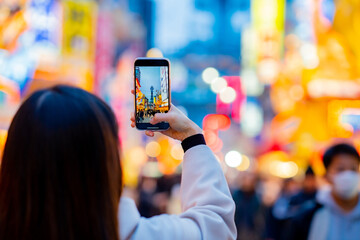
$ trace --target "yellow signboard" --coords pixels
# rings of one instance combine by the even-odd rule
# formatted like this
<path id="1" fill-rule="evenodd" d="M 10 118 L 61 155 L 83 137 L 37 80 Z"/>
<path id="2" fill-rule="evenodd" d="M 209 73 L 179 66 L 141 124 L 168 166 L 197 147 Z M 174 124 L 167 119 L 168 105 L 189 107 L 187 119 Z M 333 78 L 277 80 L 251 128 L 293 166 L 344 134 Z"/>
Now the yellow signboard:
<path id="1" fill-rule="evenodd" d="M 255 31 L 257 58 L 257 67 L 258 77 L 262 82 L 272 84 L 276 79 L 279 72 L 279 63 L 283 50 L 283 42 L 285 19 L 285 0 L 253 0 L 251 3 L 253 28 Z"/>
<path id="2" fill-rule="evenodd" d="M 360 33 L 360 0 L 342 0 L 340 1 L 336 1 L 336 10 L 335 14 L 333 27 L 335 31 L 341 34 L 348 46 L 352 54 L 356 57 L 357 69 L 356 74 L 357 72 L 359 78 L 360 73 L 360 47 L 359 43 Z"/>
<path id="3" fill-rule="evenodd" d="M 75 84 L 88 90 L 93 90 L 94 74 L 94 60 L 95 54 L 96 34 L 97 6 L 96 2 L 92 0 L 62 0 L 63 8 L 63 37 L 62 41 L 63 63 L 62 72 L 64 76 L 63 77 L 71 81 Z"/>
<path id="4" fill-rule="evenodd" d="M 87 58 L 93 58 L 94 55 L 96 27 L 96 18 L 97 6 L 94 1 L 76 0 L 64 0 L 63 3 L 64 10 L 63 37 L 63 51 L 64 55 L 75 55 Z"/>
<path id="5" fill-rule="evenodd" d="M 251 0 L 252 7 L 251 5 L 252 11 L 252 20 L 256 30 L 260 31 L 269 30 L 276 30 L 280 32 L 284 32 L 285 18 L 285 0 Z"/>

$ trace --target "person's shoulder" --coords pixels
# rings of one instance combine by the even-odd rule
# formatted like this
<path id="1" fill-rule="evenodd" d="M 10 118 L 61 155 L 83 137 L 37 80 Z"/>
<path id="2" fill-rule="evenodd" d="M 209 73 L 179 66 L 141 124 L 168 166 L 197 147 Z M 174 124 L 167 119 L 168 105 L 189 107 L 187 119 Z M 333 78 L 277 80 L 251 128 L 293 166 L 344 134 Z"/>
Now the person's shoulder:
<path id="1" fill-rule="evenodd" d="M 311 201 L 313 202 L 308 203 L 303 206 L 293 218 L 294 221 L 299 222 L 307 221 L 312 219 L 314 215 L 319 209 L 323 208 L 323 205 L 320 203 L 316 201 Z"/>
<path id="2" fill-rule="evenodd" d="M 297 227 L 302 229 L 301 232 L 308 233 L 312 220 L 314 216 L 317 211 L 323 208 L 323 206 L 321 203 L 314 201 L 305 205 L 300 209 L 299 210 L 296 215 L 292 217 L 291 221 L 293 225 L 297 226 Z"/>

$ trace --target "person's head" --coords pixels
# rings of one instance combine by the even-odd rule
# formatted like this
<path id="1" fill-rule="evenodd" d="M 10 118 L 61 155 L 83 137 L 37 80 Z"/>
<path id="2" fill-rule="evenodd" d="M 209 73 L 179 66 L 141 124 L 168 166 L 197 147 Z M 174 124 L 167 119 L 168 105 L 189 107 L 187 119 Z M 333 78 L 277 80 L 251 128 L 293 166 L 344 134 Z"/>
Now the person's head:
<path id="1" fill-rule="evenodd" d="M 117 213 L 122 187 L 122 177 L 118 145 L 117 123 L 111 110 L 105 103 L 95 96 L 83 90 L 67 86 L 57 86 L 35 92 L 21 105 L 13 120 L 9 129 L 0 170 L 0 239 L 119 239 Z"/>
<path id="2" fill-rule="evenodd" d="M 305 193 L 312 193 L 316 192 L 317 188 L 316 177 L 311 167 L 309 166 L 305 172 L 305 174 L 303 184 L 303 189 Z"/>
<path id="3" fill-rule="evenodd" d="M 299 183 L 293 178 L 288 178 L 284 180 L 282 188 L 282 194 L 288 196 L 290 196 L 296 194 L 299 190 Z"/>
<path id="4" fill-rule="evenodd" d="M 352 146 L 348 144 L 338 144 L 331 147 L 327 150 L 323 156 L 323 162 L 326 169 L 326 177 L 329 182 L 332 186 L 335 194 L 339 197 L 343 199 L 350 199 L 356 196 L 358 192 L 359 174 L 358 175 L 359 170 L 360 156 L 356 149 Z"/>
<path id="5" fill-rule="evenodd" d="M 258 182 L 258 177 L 256 173 L 254 172 L 248 171 L 250 172 L 243 172 L 242 174 L 241 185 L 241 189 L 245 192 L 247 192 L 252 193 L 256 191 L 256 189 Z"/>

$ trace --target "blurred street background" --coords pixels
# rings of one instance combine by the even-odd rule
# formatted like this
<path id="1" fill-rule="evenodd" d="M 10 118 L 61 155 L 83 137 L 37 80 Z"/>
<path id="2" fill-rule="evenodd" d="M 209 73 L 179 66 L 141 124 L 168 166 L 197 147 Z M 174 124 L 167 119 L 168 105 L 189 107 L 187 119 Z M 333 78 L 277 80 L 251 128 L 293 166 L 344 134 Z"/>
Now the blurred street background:
<path id="1" fill-rule="evenodd" d="M 275 227 L 271 219 L 284 217 L 282 200 L 297 193 L 304 187 L 316 188 L 327 187 L 322 177 L 324 170 L 321 158 L 325 148 L 336 142 L 350 142 L 360 151 L 360 0 L 123 0 L 0 0 L 0 158 L 5 142 L 8 128 L 12 118 L 23 99 L 36 90 L 59 83 L 65 83 L 79 86 L 96 94 L 112 106 L 120 126 L 121 154 L 127 194 L 135 199 L 142 215 L 147 217 L 162 213 L 180 213 L 179 186 L 183 153 L 180 143 L 158 135 L 154 138 L 148 138 L 141 132 L 130 128 L 130 115 L 134 107 L 134 100 L 129 91 L 134 88 L 133 63 L 136 57 L 167 57 L 171 62 L 171 102 L 203 128 L 207 144 L 218 157 L 240 210 L 236 220 L 239 228 L 239 239 L 265 239 Z"/>

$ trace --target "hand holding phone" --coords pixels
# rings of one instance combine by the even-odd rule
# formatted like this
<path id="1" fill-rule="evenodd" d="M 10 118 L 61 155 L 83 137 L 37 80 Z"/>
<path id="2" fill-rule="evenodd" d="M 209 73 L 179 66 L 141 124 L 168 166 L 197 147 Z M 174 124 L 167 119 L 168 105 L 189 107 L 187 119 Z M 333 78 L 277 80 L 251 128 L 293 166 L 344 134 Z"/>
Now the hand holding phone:
<path id="1" fill-rule="evenodd" d="M 170 80 L 169 78 L 170 64 L 167 59 L 157 58 L 158 59 L 150 58 L 136 58 L 134 65 L 134 78 L 135 100 L 135 124 L 137 129 L 142 130 L 155 130 L 160 131 L 169 129 L 169 123 L 165 122 L 158 122 L 151 125 L 151 119 L 158 113 L 167 113 L 170 109 Z"/>
<path id="2" fill-rule="evenodd" d="M 165 130 L 166 131 L 161 131 L 161 133 L 174 139 L 182 141 L 188 137 L 197 134 L 202 133 L 202 129 L 198 126 L 186 116 L 177 108 L 173 105 L 168 113 L 158 113 L 152 118 L 151 123 L 156 124 L 160 122 L 167 122 L 169 125 L 169 129 Z M 134 128 L 136 124 L 135 121 L 135 114 L 132 114 L 131 118 L 131 126 Z M 155 136 L 154 135 L 154 131 L 150 130 L 145 130 L 145 134 L 151 137 Z"/>

